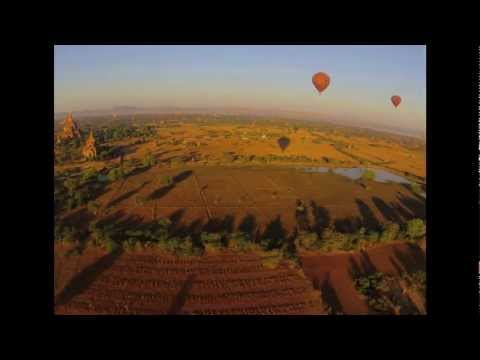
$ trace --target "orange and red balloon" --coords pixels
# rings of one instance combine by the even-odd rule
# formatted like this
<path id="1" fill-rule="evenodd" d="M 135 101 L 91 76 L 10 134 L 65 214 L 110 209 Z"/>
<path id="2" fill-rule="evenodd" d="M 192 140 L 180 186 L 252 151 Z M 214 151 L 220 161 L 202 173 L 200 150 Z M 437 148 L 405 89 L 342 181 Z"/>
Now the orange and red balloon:
<path id="1" fill-rule="evenodd" d="M 396 95 L 395 95 L 391 97 L 391 101 L 395 107 L 396 108 L 398 107 L 402 100 L 400 96 Z"/>
<path id="2" fill-rule="evenodd" d="M 321 72 L 317 72 L 319 73 L 314 74 L 312 78 L 312 82 L 315 87 L 320 94 L 329 86 L 330 82 L 330 78 L 328 74 Z"/>

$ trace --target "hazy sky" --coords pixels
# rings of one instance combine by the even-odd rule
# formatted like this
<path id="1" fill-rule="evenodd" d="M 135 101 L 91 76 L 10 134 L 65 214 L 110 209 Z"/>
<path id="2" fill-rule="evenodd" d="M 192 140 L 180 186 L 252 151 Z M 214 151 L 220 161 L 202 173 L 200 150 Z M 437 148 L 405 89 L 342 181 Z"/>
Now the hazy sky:
<path id="1" fill-rule="evenodd" d="M 55 100 L 55 112 L 109 108 L 115 106 L 169 106 L 192 107 L 202 106 L 241 107 L 316 112 L 324 118 L 372 123 L 421 130 L 425 129 L 426 113 L 426 46 L 321 46 L 317 45 L 299 46 L 268 46 L 264 45 L 246 46 L 99 46 L 55 46 Z M 331 78 L 330 86 L 322 95 L 318 95 L 311 82 L 312 75 L 319 71 L 327 72 Z M 403 101 L 399 108 L 394 109 L 389 98 L 394 94 L 400 95 Z"/>

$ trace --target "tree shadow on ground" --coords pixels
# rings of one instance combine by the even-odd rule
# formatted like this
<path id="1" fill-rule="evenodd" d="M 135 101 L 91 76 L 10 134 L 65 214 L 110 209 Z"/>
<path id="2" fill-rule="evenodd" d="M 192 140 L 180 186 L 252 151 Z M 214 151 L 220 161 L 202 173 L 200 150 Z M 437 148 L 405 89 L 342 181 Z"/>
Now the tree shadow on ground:
<path id="1" fill-rule="evenodd" d="M 220 232 L 224 232 L 231 233 L 234 229 L 234 223 L 235 217 L 231 215 L 226 215 L 223 219 L 219 218 L 212 218 L 203 226 L 202 231 L 214 233 Z"/>
<path id="2" fill-rule="evenodd" d="M 352 216 L 343 218 L 339 219 L 334 220 L 334 227 L 336 231 L 344 233 L 352 233 L 358 231 L 362 225 L 362 222 L 360 218 Z"/>
<path id="3" fill-rule="evenodd" d="M 127 178 L 135 176 L 143 173 L 151 169 L 151 167 L 149 166 L 145 166 L 141 165 L 143 166 L 138 166 L 133 169 L 125 178 Z"/>
<path id="4" fill-rule="evenodd" d="M 73 211 L 73 212 L 63 218 L 61 221 L 62 224 L 68 226 L 73 226 L 80 230 L 88 228 L 88 223 L 96 217 L 91 213 L 84 207 L 83 207 Z"/>
<path id="5" fill-rule="evenodd" d="M 389 221 L 397 223 L 401 223 L 402 219 L 394 208 L 388 205 L 385 201 L 378 197 L 374 196 L 373 198 L 372 196 L 372 201 L 377 208 L 385 219 Z"/>
<path id="6" fill-rule="evenodd" d="M 247 214 L 242 220 L 238 228 L 240 232 L 247 233 L 253 240 L 255 233 L 256 228 L 257 230 L 257 222 L 255 216 L 251 214 Z"/>
<path id="7" fill-rule="evenodd" d="M 331 315 L 340 314 L 343 312 L 343 308 L 335 290 L 331 282 L 330 277 L 330 273 L 328 273 L 325 280 L 320 284 L 318 279 L 315 279 L 313 283 L 315 289 L 320 290 L 323 302 L 329 306 L 331 310 Z"/>
<path id="8" fill-rule="evenodd" d="M 182 314 L 182 310 L 187 300 L 190 291 L 196 278 L 196 274 L 192 274 L 188 276 L 188 277 L 180 290 L 173 301 L 167 313 L 169 315 L 178 315 Z"/>
<path id="9" fill-rule="evenodd" d="M 144 183 L 137 188 L 123 194 L 117 198 L 111 201 L 107 206 L 108 207 L 113 207 L 117 205 L 123 201 L 129 198 L 137 193 L 144 187 L 151 182 L 147 181 L 145 181 Z"/>
<path id="10" fill-rule="evenodd" d="M 298 230 L 301 231 L 310 231 L 311 227 L 310 220 L 308 216 L 308 211 L 307 207 L 303 205 L 303 203 L 299 200 L 297 200 L 297 207 L 295 211 L 295 216 L 297 224 Z"/>
<path id="11" fill-rule="evenodd" d="M 414 218 L 414 215 L 404 208 L 404 207 L 397 203 L 393 203 L 392 201 L 391 206 L 401 217 L 402 217 L 405 222 Z"/>
<path id="12" fill-rule="evenodd" d="M 275 219 L 271 221 L 267 224 L 262 236 L 262 239 L 269 240 L 268 248 L 273 249 L 280 248 L 283 244 L 287 236 L 287 232 L 282 223 L 280 216 L 278 215 Z"/>
<path id="13" fill-rule="evenodd" d="M 173 183 L 172 185 L 165 186 L 158 189 L 154 191 L 149 195 L 149 199 L 152 200 L 157 200 L 163 197 L 167 194 L 175 187 Z"/>
<path id="14" fill-rule="evenodd" d="M 329 213 L 327 209 L 321 206 L 317 205 L 315 201 L 311 201 L 311 206 L 313 218 L 314 220 L 312 228 L 320 237 L 324 230 L 325 229 L 329 227 L 331 222 L 331 218 Z"/>
<path id="15" fill-rule="evenodd" d="M 97 277 L 112 266 L 118 257 L 122 254 L 122 250 L 119 249 L 102 257 L 93 264 L 87 267 L 79 273 L 71 280 L 57 297 L 55 300 L 55 305 L 63 305 L 67 303 L 76 296 L 84 292 L 94 281 Z"/>
<path id="16" fill-rule="evenodd" d="M 358 207 L 361 217 L 362 225 L 365 229 L 370 230 L 378 231 L 380 228 L 380 224 L 378 220 L 375 216 L 373 212 L 367 204 L 363 201 L 359 199 L 355 199 L 355 201 Z"/>
<path id="17" fill-rule="evenodd" d="M 360 258 L 358 263 L 354 256 L 349 256 L 349 265 L 350 263 L 349 273 L 352 279 L 357 279 L 355 278 L 363 277 L 374 274 L 378 271 L 376 267 L 371 260 L 367 252 L 361 249 L 359 253 Z"/>
<path id="18" fill-rule="evenodd" d="M 397 196 L 397 197 L 401 204 L 405 206 L 406 208 L 410 210 L 415 218 L 425 219 L 425 203 L 424 199 L 421 199 L 413 197 L 408 197 L 402 194 L 401 194 Z"/>
<path id="19" fill-rule="evenodd" d="M 165 186 L 162 187 L 152 192 L 149 197 L 150 200 L 157 200 L 163 197 L 167 194 L 179 183 L 185 180 L 192 175 L 193 172 L 191 170 L 187 170 L 182 172 L 174 177 L 173 178 L 173 183 L 169 185 Z"/>
<path id="20" fill-rule="evenodd" d="M 411 185 L 411 184 L 402 183 L 401 185 L 406 189 L 407 189 L 409 193 L 413 196 L 414 196 L 420 199 L 424 199 L 414 191 Z M 426 187 L 424 183 L 420 183 L 420 188 L 422 191 L 426 191 Z"/>
<path id="21" fill-rule="evenodd" d="M 171 222 L 170 226 L 169 227 L 169 232 L 174 233 L 179 229 L 180 229 L 180 221 L 183 216 L 184 215 L 186 210 L 182 208 L 183 209 L 179 209 L 170 214 L 169 217 L 168 217 Z"/>
<path id="22" fill-rule="evenodd" d="M 194 173 L 190 170 L 186 170 L 177 175 L 173 178 L 174 183 L 177 184 L 185 180 L 193 174 Z"/>
<path id="23" fill-rule="evenodd" d="M 426 265 L 426 259 L 424 251 L 418 246 L 414 244 L 406 243 L 408 251 L 404 252 L 397 250 L 399 249 L 394 249 L 394 257 L 405 271 L 410 272 L 425 271 Z"/>

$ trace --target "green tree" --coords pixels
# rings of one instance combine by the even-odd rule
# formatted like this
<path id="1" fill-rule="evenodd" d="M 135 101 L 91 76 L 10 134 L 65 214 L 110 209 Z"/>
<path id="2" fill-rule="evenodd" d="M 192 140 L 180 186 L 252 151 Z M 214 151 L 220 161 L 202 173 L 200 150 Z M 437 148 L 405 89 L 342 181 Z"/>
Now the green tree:
<path id="1" fill-rule="evenodd" d="M 416 218 L 411 220 L 407 221 L 406 226 L 406 234 L 409 239 L 414 240 L 424 236 L 426 232 L 426 227 L 424 221 L 421 219 Z"/>
<path id="2" fill-rule="evenodd" d="M 122 173 L 121 169 L 117 168 L 114 168 L 110 170 L 107 176 L 110 181 L 113 182 L 123 177 L 123 173 Z"/>
<path id="3" fill-rule="evenodd" d="M 82 174 L 82 182 L 84 182 L 84 183 L 92 180 L 96 178 L 97 176 L 97 171 L 93 168 L 87 168 Z"/>
<path id="4" fill-rule="evenodd" d="M 388 242 L 396 239 L 400 231 L 400 227 L 399 224 L 395 223 L 387 223 L 382 225 L 382 229 L 380 237 L 380 242 Z"/>
<path id="5" fill-rule="evenodd" d="M 142 160 L 142 163 L 144 167 L 150 167 L 154 165 L 155 164 L 155 160 L 151 152 L 148 152 Z"/>
<path id="6" fill-rule="evenodd" d="M 411 182 L 410 185 L 410 186 L 412 190 L 415 194 L 420 194 L 422 191 L 420 184 L 419 184 L 415 182 Z"/>
<path id="7" fill-rule="evenodd" d="M 78 186 L 78 182 L 77 180 L 72 178 L 67 178 L 69 179 L 65 180 L 63 184 L 68 191 L 70 196 L 73 196 L 73 194 L 75 190 Z"/>
<path id="8" fill-rule="evenodd" d="M 362 179 L 365 180 L 374 180 L 376 176 L 375 172 L 371 170 L 367 169 L 365 169 L 362 174 Z"/>
<path id="9" fill-rule="evenodd" d="M 172 184 L 173 182 L 173 180 L 171 176 L 170 175 L 166 175 L 162 177 L 161 181 L 162 185 L 168 186 Z"/>

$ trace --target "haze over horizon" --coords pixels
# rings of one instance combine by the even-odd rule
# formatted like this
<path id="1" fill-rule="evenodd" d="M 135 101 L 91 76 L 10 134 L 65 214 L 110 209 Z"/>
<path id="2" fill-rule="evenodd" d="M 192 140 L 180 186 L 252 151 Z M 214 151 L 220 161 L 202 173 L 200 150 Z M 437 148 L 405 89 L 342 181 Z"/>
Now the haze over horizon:
<path id="1" fill-rule="evenodd" d="M 426 116 L 426 47 L 421 45 L 382 46 L 350 45 L 326 46 L 322 45 L 234 46 L 181 45 L 177 46 L 111 46 L 56 45 L 54 49 L 54 113 L 100 109 L 108 109 L 117 106 L 129 106 L 143 108 L 174 107 L 183 108 L 240 108 L 256 110 L 315 113 L 332 122 L 345 122 L 362 127 L 396 128 L 425 134 Z M 311 76 L 318 71 L 327 72 L 332 80 L 327 90 L 319 95 L 312 85 Z M 401 105 L 396 109 L 391 105 L 390 96 L 399 94 L 403 100 Z"/>

